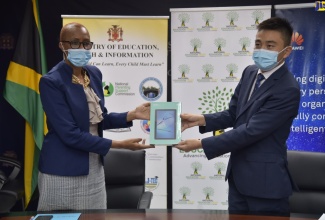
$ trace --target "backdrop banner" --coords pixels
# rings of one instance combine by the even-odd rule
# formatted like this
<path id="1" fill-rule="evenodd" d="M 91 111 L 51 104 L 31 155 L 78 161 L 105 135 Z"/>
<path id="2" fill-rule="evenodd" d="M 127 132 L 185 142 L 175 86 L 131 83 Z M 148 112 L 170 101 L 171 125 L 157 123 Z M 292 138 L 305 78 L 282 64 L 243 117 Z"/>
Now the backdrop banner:
<path id="1" fill-rule="evenodd" d="M 306 4 L 275 5 L 275 9 L 276 16 L 286 18 L 292 24 L 294 31 L 292 38 L 292 44 L 293 50 L 291 54 L 286 60 L 288 66 L 300 84 L 301 88 L 301 101 L 298 115 L 295 119 L 291 130 L 291 134 L 288 140 L 288 149 L 295 150 L 325 152 L 325 110 L 325 50 L 324 52 L 325 45 L 325 12 L 318 11 L 317 4 L 311 3 Z"/>
<path id="2" fill-rule="evenodd" d="M 182 112 L 201 114 L 218 112 L 226 109 L 233 92 L 241 77 L 242 72 L 247 65 L 253 64 L 252 55 L 255 42 L 256 26 L 262 21 L 271 17 L 271 6 L 266 6 L 232 7 L 210 8 L 193 8 L 171 9 L 171 47 L 172 95 L 172 101 L 182 103 Z M 224 210 L 228 209 L 228 186 L 225 180 L 225 175 L 229 153 L 208 161 L 202 149 L 186 153 L 173 148 L 172 154 L 173 194 L 173 209 L 213 209 Z M 225 131 L 216 131 L 212 133 L 201 135 L 196 127 L 182 132 L 182 139 L 202 138 L 207 136 L 218 135 Z"/>
<path id="3" fill-rule="evenodd" d="M 85 16 L 63 15 L 63 25 L 72 22 L 78 22 L 86 26 L 90 33 L 91 39 L 94 43 L 92 50 L 92 58 L 89 64 L 96 66 L 100 69 L 103 74 L 103 89 L 105 97 L 105 104 L 109 112 L 125 112 L 133 109 L 142 103 L 156 101 L 163 102 L 167 101 L 167 56 L 168 22 L 169 17 L 151 17 L 111 16 Z M 146 190 L 153 192 L 154 196 L 151 204 L 151 208 L 167 208 L 167 189 L 166 146 L 160 146 L 153 149 L 146 150 Z M 150 121 L 143 120 L 138 122 L 138 120 L 133 122 L 133 127 L 126 129 L 115 129 L 104 131 L 104 137 L 115 140 L 121 140 L 129 138 L 141 137 L 146 139 L 149 144 Z"/>

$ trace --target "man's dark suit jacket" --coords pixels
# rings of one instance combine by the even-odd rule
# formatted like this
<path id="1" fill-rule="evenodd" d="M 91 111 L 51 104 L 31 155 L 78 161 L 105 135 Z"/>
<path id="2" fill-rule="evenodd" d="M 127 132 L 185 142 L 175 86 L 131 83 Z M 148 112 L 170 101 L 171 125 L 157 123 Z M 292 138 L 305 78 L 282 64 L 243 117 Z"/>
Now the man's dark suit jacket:
<path id="1" fill-rule="evenodd" d="M 40 79 L 40 94 L 43 107 L 47 117 L 48 132 L 45 137 L 41 151 L 39 162 L 39 170 L 44 173 L 63 176 L 74 176 L 87 175 L 89 171 L 89 152 L 93 152 L 102 156 L 106 155 L 111 145 L 112 141 L 108 139 L 102 138 L 104 129 L 129 127 L 132 126 L 132 122 L 126 123 L 127 113 L 113 113 L 107 114 L 102 86 L 102 75 L 99 69 L 94 66 L 87 66 L 83 68 L 86 70 L 90 79 L 90 86 L 100 99 L 99 103 L 102 110 L 104 119 L 98 126 L 98 132 L 99 136 L 94 136 L 89 133 L 89 129 L 90 125 L 89 121 L 90 115 L 86 96 L 82 85 L 78 84 L 72 83 L 72 75 L 73 69 L 63 61 L 55 66 L 51 71 Z"/>
<path id="2" fill-rule="evenodd" d="M 292 180 L 288 170 L 286 153 L 287 151 L 286 141 L 289 135 L 292 123 L 298 112 L 300 100 L 300 89 L 299 85 L 293 76 L 284 65 L 273 73 L 248 100 L 249 95 L 257 73 L 258 69 L 254 64 L 246 68 L 230 102 L 229 109 L 221 112 L 205 115 L 206 125 L 199 128 L 201 133 L 232 127 L 233 129 L 226 132 L 218 136 L 214 136 L 202 139 L 202 143 L 204 151 L 208 159 L 211 159 L 226 153 L 231 152 L 226 175 L 226 181 L 231 171 L 236 186 L 240 193 L 249 196 L 261 198 L 272 198 L 276 199 L 288 197 L 296 187 Z"/>

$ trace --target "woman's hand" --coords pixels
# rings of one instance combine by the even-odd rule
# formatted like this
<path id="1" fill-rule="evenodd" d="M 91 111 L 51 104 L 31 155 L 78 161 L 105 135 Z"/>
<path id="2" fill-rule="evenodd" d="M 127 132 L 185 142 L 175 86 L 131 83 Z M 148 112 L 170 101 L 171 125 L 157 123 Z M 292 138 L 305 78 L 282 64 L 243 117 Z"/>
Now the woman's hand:
<path id="1" fill-rule="evenodd" d="M 127 116 L 127 120 L 128 122 L 134 120 L 138 119 L 145 120 L 149 120 L 150 118 L 150 103 L 148 102 L 146 103 L 144 103 L 137 107 L 133 110 L 128 112 Z"/>
<path id="2" fill-rule="evenodd" d="M 133 139 L 128 139 L 120 141 L 116 141 L 114 140 L 113 139 L 111 148 L 120 148 L 132 150 L 139 150 L 151 148 L 155 148 L 155 146 L 153 145 L 146 145 L 145 142 L 146 141 L 145 139 L 137 138 L 131 138 Z"/>

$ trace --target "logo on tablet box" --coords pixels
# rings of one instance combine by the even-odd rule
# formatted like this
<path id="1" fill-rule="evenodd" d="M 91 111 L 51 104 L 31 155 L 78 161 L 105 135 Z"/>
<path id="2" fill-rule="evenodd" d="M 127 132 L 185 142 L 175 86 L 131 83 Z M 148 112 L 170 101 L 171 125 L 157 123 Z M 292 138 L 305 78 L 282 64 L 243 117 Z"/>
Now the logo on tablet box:
<path id="1" fill-rule="evenodd" d="M 325 1 L 316 1 L 315 4 L 315 11 L 324 12 L 325 12 Z"/>

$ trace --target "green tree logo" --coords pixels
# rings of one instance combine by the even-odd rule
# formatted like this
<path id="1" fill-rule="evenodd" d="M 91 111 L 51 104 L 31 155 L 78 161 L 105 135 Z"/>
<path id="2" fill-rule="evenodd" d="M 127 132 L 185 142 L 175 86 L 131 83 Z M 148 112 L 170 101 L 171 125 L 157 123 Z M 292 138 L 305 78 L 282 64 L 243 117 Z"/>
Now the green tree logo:
<path id="1" fill-rule="evenodd" d="M 232 63 L 230 65 L 229 63 L 226 67 L 228 72 L 229 72 L 229 76 L 232 77 L 234 76 L 232 75 L 238 71 L 238 66 L 236 64 Z"/>
<path id="2" fill-rule="evenodd" d="M 198 162 L 193 162 L 191 165 L 191 166 L 194 171 L 194 175 L 198 175 L 199 174 L 198 171 L 202 169 L 202 164 Z"/>
<path id="3" fill-rule="evenodd" d="M 223 174 L 220 172 L 225 170 L 225 164 L 221 162 L 218 162 L 214 164 L 214 167 L 217 171 L 218 175 L 219 175 Z"/>
<path id="4" fill-rule="evenodd" d="M 186 78 L 186 74 L 188 74 L 190 70 L 190 67 L 187 65 L 185 64 L 183 64 L 179 66 L 178 69 L 181 73 L 181 77 L 184 78 Z"/>
<path id="5" fill-rule="evenodd" d="M 217 47 L 218 51 L 222 51 L 222 48 L 226 46 L 226 40 L 222 38 L 218 38 L 214 40 L 214 43 Z"/>
<path id="6" fill-rule="evenodd" d="M 205 194 L 206 198 L 204 199 L 208 200 L 211 200 L 210 197 L 211 196 L 215 195 L 214 194 L 214 189 L 211 187 L 207 187 L 203 188 L 203 193 Z"/>
<path id="7" fill-rule="evenodd" d="M 181 27 L 185 27 L 185 23 L 187 23 L 190 19 L 190 18 L 189 14 L 185 13 L 180 13 L 182 14 L 179 14 L 178 18 L 181 23 Z"/>
<path id="8" fill-rule="evenodd" d="M 258 10 L 257 10 L 252 13 L 252 17 L 254 20 L 256 25 L 257 25 L 261 22 L 259 21 L 262 20 L 264 16 L 264 13 L 262 11 Z"/>
<path id="9" fill-rule="evenodd" d="M 195 38 L 191 40 L 190 43 L 193 48 L 193 52 L 197 52 L 198 48 L 200 48 L 202 44 L 202 41 L 200 39 L 196 38 Z"/>
<path id="10" fill-rule="evenodd" d="M 214 70 L 214 67 L 210 64 L 206 64 L 202 66 L 202 69 L 205 74 L 205 77 L 208 78 L 210 77 L 210 72 L 211 74 Z"/>
<path id="11" fill-rule="evenodd" d="M 190 188 L 186 187 L 181 187 L 179 190 L 179 191 L 182 196 L 182 200 L 187 200 L 187 196 L 189 196 L 191 192 Z"/>
<path id="12" fill-rule="evenodd" d="M 248 37 L 244 37 L 240 39 L 239 42 L 242 47 L 242 51 L 246 51 L 247 49 L 247 47 L 249 47 L 251 43 L 251 41 Z"/>
<path id="13" fill-rule="evenodd" d="M 198 109 L 202 111 L 202 114 L 219 112 L 224 110 L 228 108 L 229 106 L 229 101 L 233 93 L 232 94 L 233 89 L 231 88 L 227 91 L 226 87 L 222 90 L 220 90 L 217 85 L 217 87 L 211 91 L 205 92 L 203 92 L 203 97 L 198 99 L 201 101 L 201 105 Z"/>
<path id="14" fill-rule="evenodd" d="M 214 19 L 214 15 L 212 13 L 208 12 L 207 12 L 203 14 L 202 17 L 202 18 L 205 22 L 205 26 L 208 27 L 210 26 L 210 21 L 211 23 Z"/>
<path id="15" fill-rule="evenodd" d="M 237 21 L 239 17 L 238 13 L 234 11 L 232 11 L 227 14 L 227 18 L 229 21 L 231 26 L 234 26 L 234 24 L 235 26 L 234 21 Z"/>

